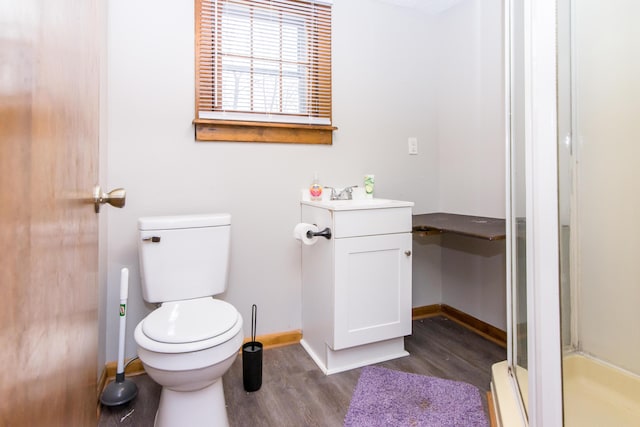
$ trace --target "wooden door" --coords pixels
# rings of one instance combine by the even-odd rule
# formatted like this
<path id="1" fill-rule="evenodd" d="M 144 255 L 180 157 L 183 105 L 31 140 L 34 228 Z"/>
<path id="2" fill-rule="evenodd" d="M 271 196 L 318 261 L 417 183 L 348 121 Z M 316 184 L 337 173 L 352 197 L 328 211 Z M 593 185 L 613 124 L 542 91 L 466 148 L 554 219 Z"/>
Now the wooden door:
<path id="1" fill-rule="evenodd" d="M 0 0 L 0 283 L 2 308 L 0 314 L 0 426 L 96 426 L 97 327 L 97 217 L 87 199 L 98 179 L 99 51 L 102 27 L 100 2 L 80 0 Z"/>

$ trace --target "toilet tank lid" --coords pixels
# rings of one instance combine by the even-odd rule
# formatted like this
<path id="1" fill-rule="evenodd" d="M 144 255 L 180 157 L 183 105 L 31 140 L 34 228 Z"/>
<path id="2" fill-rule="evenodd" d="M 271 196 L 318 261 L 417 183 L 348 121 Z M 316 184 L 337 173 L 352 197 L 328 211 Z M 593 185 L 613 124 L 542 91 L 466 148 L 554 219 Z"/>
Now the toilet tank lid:
<path id="1" fill-rule="evenodd" d="M 144 217 L 138 219 L 138 230 L 157 230 L 178 229 L 193 228 L 210 227 L 230 225 L 231 221 L 231 215 L 227 213 L 218 213 L 214 214 L 204 214 L 188 215 L 166 216 Z"/>

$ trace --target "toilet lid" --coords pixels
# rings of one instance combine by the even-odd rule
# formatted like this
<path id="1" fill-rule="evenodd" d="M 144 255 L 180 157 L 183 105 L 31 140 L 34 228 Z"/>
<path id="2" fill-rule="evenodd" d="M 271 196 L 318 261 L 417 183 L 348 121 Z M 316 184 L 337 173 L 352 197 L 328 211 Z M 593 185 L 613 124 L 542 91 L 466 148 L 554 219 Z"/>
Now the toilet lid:
<path id="1" fill-rule="evenodd" d="M 142 323 L 142 330 L 146 336 L 153 340 L 166 343 L 186 343 L 210 339 L 226 332 L 233 327 L 237 321 L 238 315 L 237 310 L 229 303 L 211 298 L 197 299 L 165 303 L 146 317 Z"/>

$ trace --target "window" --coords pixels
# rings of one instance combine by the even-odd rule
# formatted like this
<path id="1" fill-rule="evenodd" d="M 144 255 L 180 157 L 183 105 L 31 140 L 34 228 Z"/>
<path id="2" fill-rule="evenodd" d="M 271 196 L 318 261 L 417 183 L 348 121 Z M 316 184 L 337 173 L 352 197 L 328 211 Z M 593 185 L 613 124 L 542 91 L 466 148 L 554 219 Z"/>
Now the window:
<path id="1" fill-rule="evenodd" d="M 216 141 L 287 142 L 331 144 L 333 127 L 331 121 L 331 0 L 196 0 L 196 140 Z"/>

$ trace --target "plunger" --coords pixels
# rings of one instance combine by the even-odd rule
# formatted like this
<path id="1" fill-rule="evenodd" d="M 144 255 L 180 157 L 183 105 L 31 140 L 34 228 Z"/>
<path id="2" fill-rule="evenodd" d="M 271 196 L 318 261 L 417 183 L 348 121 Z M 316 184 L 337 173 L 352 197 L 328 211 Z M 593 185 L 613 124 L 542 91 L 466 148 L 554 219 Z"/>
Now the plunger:
<path id="1" fill-rule="evenodd" d="M 129 272 L 127 268 L 121 268 L 120 301 L 119 314 L 120 318 L 119 331 L 119 346 L 116 376 L 115 381 L 109 384 L 104 390 L 101 396 L 101 403 L 107 406 L 116 406 L 124 404 L 132 400 L 137 396 L 138 390 L 136 384 L 129 380 L 125 379 L 124 368 L 124 350 L 126 323 L 126 307 L 128 295 L 128 280 Z"/>

